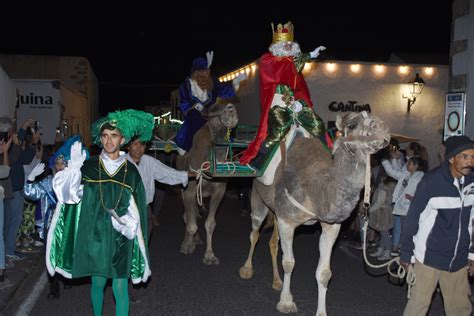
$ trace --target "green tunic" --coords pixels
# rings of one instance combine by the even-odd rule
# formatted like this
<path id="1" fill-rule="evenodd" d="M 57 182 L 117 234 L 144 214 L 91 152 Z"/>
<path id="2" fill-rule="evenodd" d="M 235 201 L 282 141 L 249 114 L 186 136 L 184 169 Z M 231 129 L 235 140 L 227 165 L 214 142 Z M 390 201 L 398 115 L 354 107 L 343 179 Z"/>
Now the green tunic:
<path id="1" fill-rule="evenodd" d="M 125 159 L 123 163 L 114 174 L 108 174 L 97 155 L 85 161 L 81 170 L 82 174 L 82 183 L 84 187 L 82 199 L 79 204 L 71 204 L 59 205 L 55 212 L 48 237 L 47 261 L 48 269 L 56 271 L 69 278 L 75 278 L 87 276 L 100 276 L 108 278 L 132 278 L 133 283 L 145 282 L 150 274 L 148 257 L 147 242 L 142 236 L 147 236 L 145 191 L 138 171 L 135 166 Z M 104 208 L 114 209 L 119 216 L 125 215 L 133 199 L 137 205 L 140 218 L 141 228 L 134 239 L 130 240 L 114 229 L 111 220 L 111 216 Z"/>

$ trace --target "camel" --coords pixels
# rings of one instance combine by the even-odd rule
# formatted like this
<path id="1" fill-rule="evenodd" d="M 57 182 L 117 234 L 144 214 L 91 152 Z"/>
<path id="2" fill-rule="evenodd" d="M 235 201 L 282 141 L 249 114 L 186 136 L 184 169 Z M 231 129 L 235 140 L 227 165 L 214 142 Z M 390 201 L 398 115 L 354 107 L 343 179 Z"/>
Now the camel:
<path id="1" fill-rule="evenodd" d="M 238 116 L 235 106 L 231 103 L 224 104 L 216 103 L 210 107 L 208 113 L 205 113 L 209 118 L 207 123 L 194 135 L 192 148 L 183 156 L 178 156 L 176 166 L 178 170 L 196 170 L 200 169 L 203 163 L 209 160 L 208 156 L 213 143 L 223 141 L 229 129 L 235 127 L 238 122 Z M 203 177 L 202 188 L 202 198 L 210 197 L 210 201 L 208 209 L 208 214 L 205 223 L 207 245 L 205 254 L 202 260 L 204 264 L 211 265 L 215 265 L 219 264 L 219 260 L 215 255 L 212 245 L 212 238 L 216 223 L 215 216 L 218 207 L 225 193 L 227 182 L 226 178 L 220 178 L 207 180 Z M 198 188 L 197 180 L 189 181 L 188 186 L 181 190 L 184 207 L 184 211 L 183 218 L 186 226 L 184 238 L 181 245 L 181 252 L 185 254 L 191 254 L 194 252 L 196 245 L 202 243 L 197 232 L 198 228 L 197 221 L 199 210 L 196 193 Z"/>
<path id="2" fill-rule="evenodd" d="M 260 226 L 268 215 L 273 216 L 275 226 L 269 245 L 272 258 L 273 272 L 273 288 L 281 291 L 277 309 L 283 313 L 293 313 L 298 311 L 290 290 L 291 277 L 295 262 L 293 247 L 294 230 L 301 225 L 311 225 L 318 221 L 322 224 L 322 231 L 319 242 L 320 255 L 316 273 L 318 288 L 318 302 L 317 315 L 326 315 L 326 297 L 327 287 L 331 277 L 330 260 L 333 246 L 340 230 L 341 222 L 347 219 L 356 206 L 365 183 L 366 161 L 369 156 L 387 145 L 390 138 L 388 127 L 378 118 L 362 112 L 337 117 L 336 126 L 342 134 L 335 143 L 332 156 L 324 147 L 320 140 L 315 138 L 296 137 L 277 170 L 273 184 L 268 186 L 254 179 L 251 197 L 251 208 L 252 230 L 250 234 L 250 249 L 246 263 L 238 270 L 241 278 L 248 279 L 253 276 L 252 256 L 259 237 Z M 283 285 L 280 278 L 276 261 L 278 250 L 278 238 L 280 238 L 283 253 L 282 260 L 284 275 Z"/>

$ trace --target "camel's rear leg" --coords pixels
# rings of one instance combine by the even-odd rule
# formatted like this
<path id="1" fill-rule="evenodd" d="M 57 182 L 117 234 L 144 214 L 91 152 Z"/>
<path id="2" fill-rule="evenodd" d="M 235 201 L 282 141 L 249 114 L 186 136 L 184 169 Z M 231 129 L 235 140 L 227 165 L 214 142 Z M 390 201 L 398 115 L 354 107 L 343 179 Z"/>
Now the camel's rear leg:
<path id="1" fill-rule="evenodd" d="M 217 265 L 220 263 L 219 259 L 215 255 L 213 248 L 213 243 L 212 239 L 216 224 L 215 217 L 218 208 L 225 193 L 226 189 L 226 183 L 222 183 L 215 186 L 211 197 L 209 209 L 209 213 L 207 217 L 205 222 L 206 236 L 207 245 L 205 254 L 202 260 L 203 263 L 207 265 Z"/>
<path id="2" fill-rule="evenodd" d="M 250 234 L 250 248 L 249 252 L 248 257 L 245 263 L 239 270 L 239 274 L 242 279 L 250 279 L 253 275 L 253 268 L 252 261 L 255 248 L 257 242 L 259 238 L 259 231 L 261 226 L 269 211 L 269 209 L 262 201 L 258 195 L 255 184 L 252 189 L 251 198 L 251 208 L 252 230 Z"/>
<path id="3" fill-rule="evenodd" d="M 279 238 L 278 225 L 276 217 L 271 213 L 267 215 L 273 217 L 273 229 L 272 236 L 269 242 L 269 246 L 272 260 L 273 275 L 273 279 L 272 288 L 276 290 L 281 290 L 283 282 L 282 281 L 279 274 L 277 259 L 279 246 L 278 244 L 279 242 Z"/>
<path id="4" fill-rule="evenodd" d="M 333 224 L 321 223 L 322 228 L 322 232 L 319 243 L 319 248 L 320 256 L 316 272 L 316 278 L 318 286 L 318 301 L 317 316 L 326 316 L 326 295 L 328 284 L 331 278 L 332 274 L 330 266 L 330 261 L 333 247 L 339 233 L 340 229 L 340 224 Z"/>

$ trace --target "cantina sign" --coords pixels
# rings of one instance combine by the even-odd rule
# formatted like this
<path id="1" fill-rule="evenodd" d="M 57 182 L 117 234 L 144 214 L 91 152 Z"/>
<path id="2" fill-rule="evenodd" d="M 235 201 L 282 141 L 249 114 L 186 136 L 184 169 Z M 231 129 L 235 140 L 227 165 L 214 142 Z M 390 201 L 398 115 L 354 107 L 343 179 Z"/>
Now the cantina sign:
<path id="1" fill-rule="evenodd" d="M 346 103 L 333 101 L 328 105 L 328 109 L 333 112 L 357 112 L 366 111 L 371 114 L 371 109 L 370 104 L 358 104 L 357 101 L 349 101 Z"/>

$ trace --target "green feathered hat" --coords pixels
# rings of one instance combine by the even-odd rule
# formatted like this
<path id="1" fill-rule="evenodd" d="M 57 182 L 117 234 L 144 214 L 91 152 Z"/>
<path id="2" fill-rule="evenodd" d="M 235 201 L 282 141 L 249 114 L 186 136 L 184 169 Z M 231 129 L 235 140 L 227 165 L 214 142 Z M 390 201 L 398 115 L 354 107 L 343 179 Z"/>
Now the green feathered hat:
<path id="1" fill-rule="evenodd" d="M 130 109 L 127 110 L 111 112 L 105 117 L 101 118 L 92 124 L 92 137 L 95 144 L 102 146 L 100 139 L 103 126 L 107 124 L 107 125 L 118 129 L 125 139 L 125 144 L 129 142 L 133 136 L 137 136 L 143 142 L 147 142 L 152 138 L 154 125 L 154 118 L 152 114 L 146 112 Z"/>

